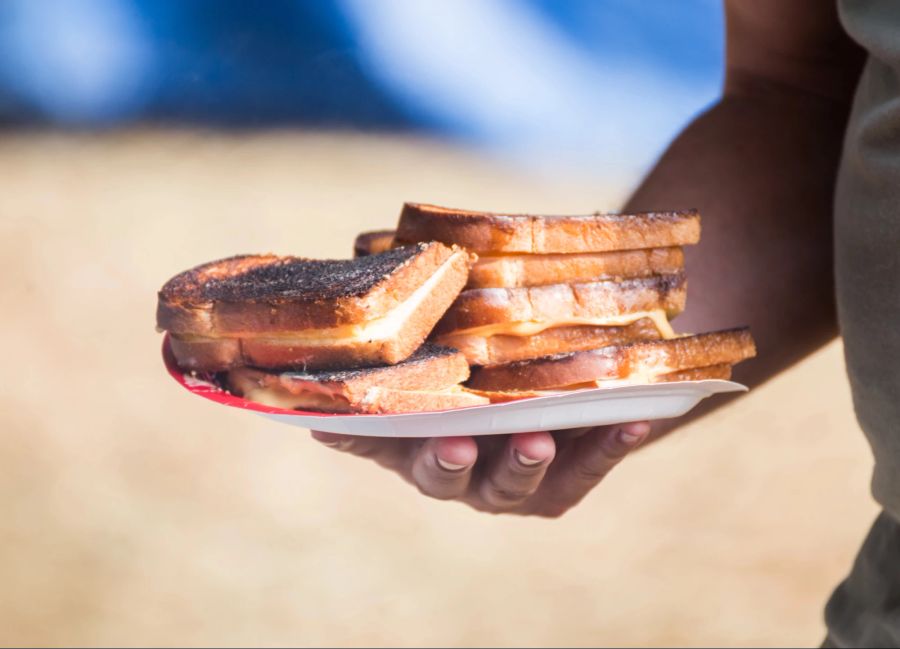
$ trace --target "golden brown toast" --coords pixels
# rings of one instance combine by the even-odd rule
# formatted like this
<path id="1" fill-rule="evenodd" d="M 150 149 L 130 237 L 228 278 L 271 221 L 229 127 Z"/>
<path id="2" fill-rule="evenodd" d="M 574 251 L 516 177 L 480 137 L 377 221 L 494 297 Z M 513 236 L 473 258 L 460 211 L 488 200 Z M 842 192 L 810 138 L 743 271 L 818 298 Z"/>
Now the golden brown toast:
<path id="1" fill-rule="evenodd" d="M 480 255 L 470 271 L 467 288 L 527 287 L 561 283 L 579 283 L 610 279 L 623 279 L 682 272 L 684 268 L 683 250 L 679 247 L 640 249 L 595 253 Z"/>
<path id="2" fill-rule="evenodd" d="M 662 374 L 654 377 L 654 382 L 692 381 L 713 379 L 724 380 L 730 380 L 732 375 L 732 365 L 726 363 L 697 368 L 693 368 Z"/>
<path id="3" fill-rule="evenodd" d="M 455 350 L 425 343 L 407 360 L 396 365 L 326 372 L 293 372 L 275 373 L 244 367 L 231 370 L 227 376 L 227 385 L 232 392 L 247 399 L 268 405 L 293 409 L 365 413 L 370 414 L 440 410 L 488 403 L 487 399 L 464 390 L 459 384 L 469 376 L 469 368 L 463 356 Z"/>
<path id="4" fill-rule="evenodd" d="M 360 233 L 356 238 L 354 244 L 354 257 L 361 257 L 384 252 L 392 248 L 395 230 L 380 230 Z"/>
<path id="5" fill-rule="evenodd" d="M 681 247 L 638 249 L 593 253 L 547 254 L 483 254 L 479 256 L 470 270 L 467 288 L 488 288 L 537 286 L 550 284 L 587 282 L 605 279 L 621 279 L 675 273 L 684 270 L 684 255 Z M 356 257 L 374 254 L 390 249 L 396 233 L 392 230 L 362 232 L 355 240 L 354 251 Z"/>
<path id="6" fill-rule="evenodd" d="M 669 375 L 669 379 L 684 380 L 685 376 L 696 376 L 700 373 L 682 374 L 688 370 L 734 364 L 756 355 L 755 345 L 748 329 L 742 328 L 680 337 L 667 340 L 641 341 L 591 350 L 567 353 L 498 365 L 473 368 L 467 387 L 480 392 L 548 391 L 588 386 L 598 382 L 610 385 L 653 382 L 660 376 Z"/>
<path id="7" fill-rule="evenodd" d="M 171 332 L 172 349 L 180 368 L 219 371 L 247 364 L 263 367 L 322 369 L 396 363 L 408 357 L 422 342 L 465 284 L 470 260 L 464 251 L 429 242 L 355 260 L 314 260 L 269 256 L 233 258 L 201 266 L 171 279 L 159 294 L 158 326 Z"/>
<path id="8" fill-rule="evenodd" d="M 396 242 L 401 245 L 423 241 L 438 241 L 462 246 L 475 253 L 579 253 L 681 246 L 697 243 L 700 235 L 700 216 L 695 210 L 628 214 L 597 214 L 578 216 L 544 216 L 490 213 L 447 208 L 426 204 L 406 203 L 402 209 L 395 237 Z"/>
<path id="9" fill-rule="evenodd" d="M 731 376 L 732 365 L 723 364 L 707 367 L 697 368 L 664 374 L 653 378 L 651 382 L 658 383 L 680 381 L 693 381 L 713 379 L 724 380 L 729 380 Z M 554 391 L 536 390 L 489 391 L 469 389 L 469 392 L 488 399 L 492 403 L 499 403 L 541 396 L 546 396 Z M 570 389 L 590 389 L 602 386 L 603 381 L 577 386 L 570 386 Z M 620 386 L 624 384 L 620 381 L 610 381 L 610 386 Z"/>
<path id="10" fill-rule="evenodd" d="M 630 324 L 622 326 L 601 326 L 583 325 L 552 327 L 531 335 L 505 335 L 449 334 L 435 338 L 436 343 L 461 350 L 471 365 L 493 365 L 567 352 L 592 349 L 639 340 L 659 339 L 661 335 L 654 322 L 648 318 L 641 318 Z"/>
<path id="11" fill-rule="evenodd" d="M 604 324 L 585 321 L 659 310 L 672 318 L 685 308 L 687 283 L 683 273 L 671 274 L 617 281 L 609 280 L 577 284 L 559 284 L 535 287 L 472 289 L 463 291 L 435 327 L 434 335 L 438 337 L 453 333 L 468 333 L 481 335 L 506 333 L 496 326 L 512 323 L 542 323 L 545 327 L 578 324 Z"/>

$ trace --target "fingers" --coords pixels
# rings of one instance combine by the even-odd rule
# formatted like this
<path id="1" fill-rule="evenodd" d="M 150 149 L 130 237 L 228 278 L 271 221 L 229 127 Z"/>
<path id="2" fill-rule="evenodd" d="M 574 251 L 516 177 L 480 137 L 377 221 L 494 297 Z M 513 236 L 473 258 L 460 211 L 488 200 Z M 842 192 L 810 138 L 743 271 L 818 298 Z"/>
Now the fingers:
<path id="1" fill-rule="evenodd" d="M 555 455 L 556 447 L 553 436 L 548 431 L 511 435 L 505 447 L 487 469 L 478 488 L 478 494 L 485 503 L 496 511 L 508 511 L 520 505 L 537 491 Z"/>
<path id="2" fill-rule="evenodd" d="M 404 440 L 392 438 L 383 438 L 354 436 L 311 430 L 312 438 L 327 446 L 339 451 L 371 459 L 388 468 L 401 469 L 408 460 L 410 449 L 409 440 Z"/>
<path id="3" fill-rule="evenodd" d="M 478 456 L 478 448 L 473 438 L 469 437 L 430 438 L 419 448 L 413 460 L 411 473 L 413 481 L 423 494 L 438 499 L 451 499 L 460 497 L 466 493 L 471 479 L 472 471 Z"/>
<path id="4" fill-rule="evenodd" d="M 508 436 L 505 445 L 502 437 L 479 438 L 479 444 L 471 437 L 452 437 L 423 440 L 392 439 L 350 436 L 312 431 L 314 439 L 337 450 L 372 459 L 399 472 L 418 487 L 423 494 L 439 499 L 461 499 L 484 511 L 529 513 L 547 516 L 559 516 L 579 502 L 629 453 L 648 437 L 651 427 L 646 421 L 587 430 L 525 433 Z M 473 470 L 480 454 L 482 459 L 473 484 Z M 554 435 L 564 434 L 565 438 L 554 439 Z M 554 460 L 558 449 L 562 449 L 559 457 Z"/>
<path id="5" fill-rule="evenodd" d="M 567 451 L 566 455 L 553 466 L 553 470 L 541 486 L 540 513 L 550 516 L 560 515 L 579 502 L 630 452 L 641 444 L 649 434 L 650 426 L 648 422 L 636 422 L 614 426 L 598 428 L 578 438 Z"/>

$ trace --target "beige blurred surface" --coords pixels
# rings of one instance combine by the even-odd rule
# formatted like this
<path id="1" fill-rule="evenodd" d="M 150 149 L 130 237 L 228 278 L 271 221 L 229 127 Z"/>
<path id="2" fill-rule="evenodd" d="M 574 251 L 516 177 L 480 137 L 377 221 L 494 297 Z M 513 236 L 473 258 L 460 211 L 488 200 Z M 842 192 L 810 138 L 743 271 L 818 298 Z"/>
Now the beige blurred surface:
<path id="1" fill-rule="evenodd" d="M 867 491 L 871 456 L 854 422 L 837 343 L 722 411 L 629 459 L 581 507 L 559 521 L 530 520 L 479 515 L 459 505 L 426 500 L 391 475 L 317 445 L 303 432 L 189 396 L 162 371 L 153 323 L 156 289 L 172 274 L 196 263 L 237 252 L 275 252 L 316 256 L 346 256 L 358 229 L 391 226 L 403 200 L 424 200 L 470 207 L 576 212 L 617 206 L 627 188 L 589 178 L 540 178 L 434 142 L 357 136 L 279 134 L 229 137 L 153 133 L 99 137 L 8 136 L 0 141 L 0 233 L 4 347 L 0 468 L 0 642 L 4 645 L 642 645 L 816 645 L 822 637 L 821 609 L 831 589 L 844 574 L 876 510 Z"/>

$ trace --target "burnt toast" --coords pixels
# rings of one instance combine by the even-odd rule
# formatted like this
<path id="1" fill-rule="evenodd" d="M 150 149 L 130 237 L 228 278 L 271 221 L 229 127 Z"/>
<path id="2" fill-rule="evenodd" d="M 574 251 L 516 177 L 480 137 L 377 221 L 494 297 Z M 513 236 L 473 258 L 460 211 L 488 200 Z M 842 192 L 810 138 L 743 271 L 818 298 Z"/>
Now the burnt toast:
<path id="1" fill-rule="evenodd" d="M 170 332 L 173 352 L 179 365 L 186 369 L 219 371 L 247 364 L 265 368 L 276 367 L 323 369 L 397 363 L 413 354 L 464 286 L 468 275 L 469 257 L 464 251 L 434 242 L 394 249 L 355 260 L 317 260 L 269 255 L 234 257 L 205 264 L 175 276 L 158 292 L 157 327 Z"/>

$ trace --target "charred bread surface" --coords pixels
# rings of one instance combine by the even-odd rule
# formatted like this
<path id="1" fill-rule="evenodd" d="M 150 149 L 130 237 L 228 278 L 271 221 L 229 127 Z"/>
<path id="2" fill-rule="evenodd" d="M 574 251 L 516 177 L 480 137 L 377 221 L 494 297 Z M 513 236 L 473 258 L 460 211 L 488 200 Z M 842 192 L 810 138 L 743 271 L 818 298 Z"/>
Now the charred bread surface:
<path id="1" fill-rule="evenodd" d="M 289 288 L 281 271 L 271 270 L 277 276 L 275 297 L 264 298 L 266 286 L 221 289 L 209 276 L 209 268 L 200 267 L 175 278 L 166 285 L 160 295 L 159 323 L 162 328 L 171 327 L 173 352 L 180 367 L 197 370 L 220 371 L 247 364 L 260 367 L 309 368 L 356 367 L 402 361 L 416 350 L 465 285 L 470 260 L 466 252 L 437 244 L 423 244 L 393 255 L 393 251 L 351 262 L 362 265 L 366 272 L 346 273 L 340 277 L 354 276 L 345 287 L 331 286 L 337 279 L 299 280 L 300 287 Z M 308 259 L 282 265 L 312 268 L 295 274 L 299 277 L 311 272 L 329 273 L 335 264 L 308 266 Z M 235 260 L 205 265 L 221 275 Z M 246 302 L 224 302 L 219 298 L 244 295 Z M 347 322 L 351 310 L 370 317 Z M 337 311 L 322 317 L 327 304 Z M 267 257 L 261 266 L 273 266 L 272 258 Z M 258 273 L 253 281 L 265 283 Z M 386 270 L 376 279 L 371 273 Z M 241 266 L 247 265 L 248 258 L 242 258 Z M 183 316 L 190 308 L 192 317 Z"/>
<path id="2" fill-rule="evenodd" d="M 405 299 L 457 251 L 435 242 L 393 249 L 380 254 L 352 260 L 319 260 L 268 255 L 234 257 L 205 264 L 175 276 L 164 285 L 158 294 L 157 326 L 176 334 L 213 335 L 289 331 L 354 324 L 382 316 Z"/>

